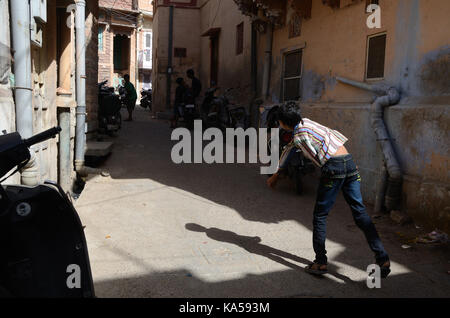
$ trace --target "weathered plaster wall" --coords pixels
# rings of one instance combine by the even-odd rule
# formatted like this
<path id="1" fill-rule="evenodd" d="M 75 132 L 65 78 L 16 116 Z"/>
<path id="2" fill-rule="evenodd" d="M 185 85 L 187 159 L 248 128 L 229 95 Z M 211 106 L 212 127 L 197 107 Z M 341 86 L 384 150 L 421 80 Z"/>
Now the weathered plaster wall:
<path id="1" fill-rule="evenodd" d="M 450 109 L 449 105 L 417 105 L 400 105 L 389 108 L 386 112 L 386 124 L 393 140 L 394 147 L 404 173 L 403 200 L 403 209 L 417 221 L 431 228 L 439 228 L 450 232 L 450 147 L 448 143 L 450 139 Z M 361 171 L 362 177 L 362 192 L 366 202 L 373 204 L 377 189 L 377 185 L 383 163 L 382 153 L 376 142 L 376 135 L 371 129 L 367 129 L 370 125 L 370 105 L 344 104 L 305 103 L 302 107 L 303 116 L 319 122 L 342 132 L 349 140 L 346 146 L 353 155 Z"/>
<path id="2" fill-rule="evenodd" d="M 172 64 L 173 68 L 172 81 L 172 87 L 171 92 L 173 101 L 176 87 L 176 77 L 184 77 L 186 80 L 186 71 L 191 68 L 198 71 L 200 68 L 200 10 L 197 8 L 188 8 L 174 7 L 174 14 L 173 37 L 173 48 L 187 48 L 187 58 L 177 58 L 173 57 Z M 154 39 L 153 42 L 153 90 L 154 94 L 153 98 L 154 112 L 166 111 L 167 72 L 169 51 L 168 53 L 169 39 L 168 29 L 169 21 L 169 12 L 170 8 L 165 6 L 159 6 L 155 13 L 153 24 Z"/>
<path id="3" fill-rule="evenodd" d="M 273 53 L 270 92 L 273 102 L 279 102 L 281 95 L 281 83 L 284 53 L 296 49 L 303 48 L 302 95 L 302 109 L 305 116 L 341 131 L 349 138 L 348 148 L 354 154 L 363 175 L 363 190 L 365 201 L 373 204 L 382 163 L 382 154 L 376 143 L 376 138 L 371 128 L 369 108 L 375 97 L 372 93 L 337 82 L 334 76 L 341 76 L 364 82 L 366 61 L 367 39 L 369 35 L 387 32 L 385 73 L 385 80 L 366 83 L 393 85 L 401 89 L 402 99 L 400 105 L 386 109 L 385 119 L 405 174 L 403 190 L 403 209 L 417 221 L 431 228 L 436 227 L 450 232 L 450 200 L 449 196 L 450 180 L 448 165 L 450 158 L 449 139 L 450 79 L 450 40 L 448 31 L 450 27 L 450 2 L 443 0 L 398 0 L 394 1 L 380 0 L 382 12 L 382 28 L 371 30 L 366 25 L 365 0 L 336 10 L 324 5 L 318 0 L 313 0 L 312 19 L 302 21 L 301 36 L 289 40 L 287 27 L 279 28 L 274 31 Z M 258 50 L 259 60 L 258 68 L 262 70 L 266 36 L 260 34 Z M 261 76 L 258 80 L 258 92 L 261 86 Z"/>
<path id="4" fill-rule="evenodd" d="M 98 125 L 97 115 L 98 109 L 98 88 L 97 88 L 99 68 L 98 33 L 98 16 L 99 12 L 98 8 L 98 4 L 92 1 L 88 1 L 86 11 L 86 44 L 87 42 L 86 51 L 86 98 L 87 112 L 88 132 L 96 132 Z"/>
<path id="5" fill-rule="evenodd" d="M 233 1 L 210 0 L 205 2 L 201 9 L 201 32 L 202 34 L 213 28 L 221 28 L 219 39 L 219 61 L 218 86 L 225 90 L 228 88 L 240 88 L 231 95 L 236 102 L 248 104 L 253 96 L 251 92 L 251 23 L 250 18 L 242 15 Z M 210 41 L 209 37 L 201 37 L 201 74 L 200 78 L 205 88 L 209 87 L 210 81 L 211 58 L 210 49 Z M 236 55 L 236 38 L 237 26 L 243 22 L 244 24 L 244 40 L 243 53 Z"/>
<path id="6" fill-rule="evenodd" d="M 0 135 L 4 129 L 9 133 L 16 131 L 15 130 L 15 106 L 11 88 L 10 87 L 11 63 L 10 33 L 8 28 L 2 28 L 0 30 Z M 2 25 L 9 25 L 10 21 L 9 19 L 8 0 L 0 0 L 0 21 Z M 21 181 L 18 175 L 8 179 L 7 183 L 16 183 Z"/>
<path id="7" fill-rule="evenodd" d="M 443 0 L 430 1 L 408 0 L 400 0 L 392 1 L 380 0 L 382 23 L 382 29 L 370 29 L 365 25 L 368 15 L 365 11 L 365 1 L 334 10 L 317 0 L 313 0 L 312 19 L 302 21 L 301 37 L 288 39 L 288 27 L 279 28 L 274 31 L 274 35 L 271 84 L 271 98 L 277 102 L 281 96 L 281 80 L 283 65 L 283 55 L 290 50 L 303 48 L 303 74 L 302 92 L 304 101 L 342 102 L 371 102 L 371 95 L 358 89 L 344 85 L 335 85 L 334 76 L 341 76 L 360 81 L 365 81 L 366 52 L 368 36 L 385 32 L 387 36 L 385 74 L 384 83 L 398 86 L 401 90 L 403 99 L 423 99 L 430 96 L 450 95 L 448 81 L 450 53 L 448 34 L 446 30 L 450 29 L 450 2 Z M 261 34 L 258 51 L 260 57 L 265 52 L 265 36 Z M 263 67 L 261 57 L 259 69 Z"/>

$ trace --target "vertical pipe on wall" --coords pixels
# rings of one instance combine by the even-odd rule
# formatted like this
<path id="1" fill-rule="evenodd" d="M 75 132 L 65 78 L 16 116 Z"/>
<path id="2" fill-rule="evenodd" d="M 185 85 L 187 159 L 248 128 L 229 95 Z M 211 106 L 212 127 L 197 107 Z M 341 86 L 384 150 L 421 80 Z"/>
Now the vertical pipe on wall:
<path id="1" fill-rule="evenodd" d="M 70 136 L 70 123 L 71 117 L 70 108 L 60 108 L 60 111 L 58 115 L 58 120 L 61 131 L 59 135 L 59 183 L 64 190 L 69 191 L 72 170 L 71 166 L 70 153 L 71 155 L 70 147 L 71 143 Z"/>
<path id="2" fill-rule="evenodd" d="M 169 33 L 168 37 L 169 41 L 168 46 L 168 56 L 167 77 L 167 82 L 166 103 L 167 109 L 171 109 L 171 93 L 172 75 L 173 71 L 172 67 L 173 45 L 173 34 L 174 12 L 174 7 L 170 5 L 169 18 Z"/>
<path id="3" fill-rule="evenodd" d="M 33 115 L 31 77 L 31 58 L 30 25 L 30 8 L 28 0 L 15 0 L 9 2 L 11 11 L 11 31 L 14 62 L 15 90 L 16 120 L 16 127 L 22 138 L 30 138 L 33 134 Z"/>
<path id="4" fill-rule="evenodd" d="M 32 94 L 31 71 L 31 53 L 30 24 L 30 6 L 28 0 L 16 0 L 10 1 L 11 21 L 11 30 L 14 65 L 15 87 L 16 129 L 24 139 L 33 136 L 33 113 Z M 21 183 L 25 185 L 32 186 L 37 185 L 39 181 L 39 171 L 38 164 L 35 153 L 31 149 L 31 159 L 21 171 Z"/>
<path id="5" fill-rule="evenodd" d="M 86 4 L 85 0 L 75 0 L 76 4 L 76 14 L 75 18 L 76 28 L 76 98 L 77 102 L 76 115 L 76 135 L 75 158 L 75 167 L 76 171 L 81 171 L 84 166 L 85 147 L 86 137 L 85 133 L 86 129 L 85 127 L 86 117 L 86 71 L 85 58 L 86 52 L 85 29 L 85 10 Z"/>
<path id="6" fill-rule="evenodd" d="M 269 96 L 270 82 L 271 65 L 272 55 L 273 33 L 273 24 L 271 23 L 267 23 L 266 36 L 265 62 L 264 63 L 263 83 L 262 90 L 262 98 L 265 99 Z"/>
<path id="7" fill-rule="evenodd" d="M 257 92 L 257 32 L 256 27 L 254 22 L 252 22 L 251 27 L 251 76 L 252 90 L 255 96 L 256 96 Z"/>
<path id="8" fill-rule="evenodd" d="M 378 189 L 380 191 L 377 195 L 377 209 L 381 209 L 381 191 L 386 191 L 384 198 L 385 204 L 388 211 L 396 210 L 400 207 L 402 190 L 403 174 L 398 160 L 396 155 L 392 141 L 384 121 L 384 108 L 395 105 L 399 103 L 401 97 L 399 91 L 394 87 L 388 87 L 381 85 L 371 85 L 355 81 L 337 76 L 336 79 L 341 82 L 356 87 L 374 92 L 379 95 L 371 106 L 371 121 L 372 127 L 377 137 L 377 143 L 379 144 L 383 154 L 384 160 L 388 174 L 386 190 L 384 186 L 380 185 Z"/>

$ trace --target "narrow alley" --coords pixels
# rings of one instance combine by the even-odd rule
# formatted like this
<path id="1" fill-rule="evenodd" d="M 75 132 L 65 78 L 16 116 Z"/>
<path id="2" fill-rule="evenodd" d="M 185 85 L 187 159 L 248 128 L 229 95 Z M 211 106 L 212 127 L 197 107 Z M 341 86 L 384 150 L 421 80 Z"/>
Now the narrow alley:
<path id="1" fill-rule="evenodd" d="M 153 120 L 147 111 L 137 110 L 134 122 L 124 124 L 122 131 L 116 139 L 113 153 L 101 167 L 110 173 L 109 177 L 91 176 L 76 206 L 85 228 L 96 293 L 100 297 L 299 297 L 447 297 L 450 286 L 447 252 L 443 246 L 415 245 L 408 249 L 402 249 L 399 235 L 412 229 L 395 225 L 388 216 L 375 217 L 376 226 L 392 260 L 392 272 L 379 289 L 369 289 L 366 285 L 366 267 L 375 261 L 363 235 L 354 224 L 351 213 L 341 196 L 329 216 L 327 248 L 330 262 L 330 272 L 320 279 L 304 272 L 304 268 L 314 257 L 312 246 L 312 213 L 317 180 L 311 176 L 305 183 L 305 193 L 301 196 L 296 195 L 291 184 L 284 179 L 275 191 L 266 186 L 266 177 L 259 174 L 259 165 L 175 165 L 171 160 L 171 132 L 166 121 Z"/>

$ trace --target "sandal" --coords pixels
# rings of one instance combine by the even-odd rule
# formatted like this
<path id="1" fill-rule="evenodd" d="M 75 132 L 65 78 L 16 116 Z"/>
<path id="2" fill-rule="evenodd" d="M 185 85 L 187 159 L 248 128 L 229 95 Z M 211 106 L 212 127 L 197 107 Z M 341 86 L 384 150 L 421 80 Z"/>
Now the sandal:
<path id="1" fill-rule="evenodd" d="M 305 267 L 305 271 L 310 274 L 317 275 L 323 275 L 327 273 L 328 273 L 327 265 L 316 263 L 315 262 Z M 324 267 L 326 268 L 323 268 Z"/>
<path id="2" fill-rule="evenodd" d="M 383 263 L 378 263 L 378 264 L 380 267 L 381 274 L 381 278 L 387 278 L 391 271 L 390 266 L 390 261 L 387 261 Z"/>

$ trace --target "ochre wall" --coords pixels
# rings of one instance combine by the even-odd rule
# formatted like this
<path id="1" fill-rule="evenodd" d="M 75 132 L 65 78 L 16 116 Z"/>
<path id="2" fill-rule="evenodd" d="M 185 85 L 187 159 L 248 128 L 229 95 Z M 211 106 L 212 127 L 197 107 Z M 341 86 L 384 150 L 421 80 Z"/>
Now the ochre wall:
<path id="1" fill-rule="evenodd" d="M 350 139 L 347 145 L 359 165 L 363 179 L 363 194 L 366 202 L 373 204 L 382 165 L 382 156 L 370 123 L 370 105 L 376 96 L 372 93 L 336 81 L 335 77 L 340 76 L 371 84 L 393 85 L 401 90 L 402 98 L 400 104 L 385 110 L 385 120 L 404 175 L 403 196 L 403 210 L 430 229 L 437 228 L 450 232 L 450 176 L 449 172 L 450 150 L 448 142 L 450 121 L 450 31 L 450 2 L 445 0 L 380 0 L 382 23 L 382 29 L 369 29 L 366 25 L 365 0 L 334 10 L 317 0 L 313 0 L 311 20 L 303 20 L 300 37 L 289 39 L 287 26 L 274 30 L 272 69 L 270 85 L 270 96 L 273 102 L 279 102 L 281 95 L 281 83 L 284 53 L 297 48 L 303 48 L 302 94 L 301 108 L 304 116 L 341 131 Z M 365 81 L 367 36 L 387 32 L 385 79 L 380 81 Z M 263 69 L 263 56 L 265 48 L 265 35 L 260 34 L 258 44 L 258 71 Z M 262 84 L 260 75 L 258 81 L 258 93 Z"/>

